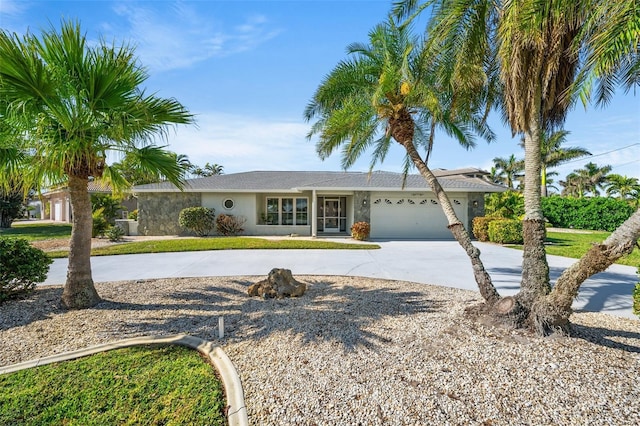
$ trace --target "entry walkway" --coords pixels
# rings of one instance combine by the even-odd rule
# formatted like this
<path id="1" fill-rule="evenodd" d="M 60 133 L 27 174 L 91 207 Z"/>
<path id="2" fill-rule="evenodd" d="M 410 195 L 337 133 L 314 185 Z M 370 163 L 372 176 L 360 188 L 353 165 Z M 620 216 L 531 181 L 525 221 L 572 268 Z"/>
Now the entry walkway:
<path id="1" fill-rule="evenodd" d="M 109 256 L 92 258 L 93 279 L 97 282 L 175 277 L 226 276 L 249 275 L 266 276 L 271 269 L 277 267 L 291 269 L 294 275 L 342 275 L 411 281 L 421 283 L 439 285 L 477 291 L 470 263 L 463 249 L 454 241 L 386 241 L 377 243 L 383 248 L 375 250 L 232 250 Z M 637 319 L 633 314 L 631 294 L 637 281 L 636 268 L 613 264 L 608 270 L 592 277 L 582 286 L 578 299 L 574 304 L 574 309 L 606 313 Z M 482 253 L 482 259 L 501 295 L 513 295 L 519 290 L 522 252 L 491 244 L 475 243 Z M 64 284 L 66 277 L 67 259 L 56 259 L 52 265 L 45 284 Z M 576 260 L 549 255 L 550 273 L 553 281 Z"/>

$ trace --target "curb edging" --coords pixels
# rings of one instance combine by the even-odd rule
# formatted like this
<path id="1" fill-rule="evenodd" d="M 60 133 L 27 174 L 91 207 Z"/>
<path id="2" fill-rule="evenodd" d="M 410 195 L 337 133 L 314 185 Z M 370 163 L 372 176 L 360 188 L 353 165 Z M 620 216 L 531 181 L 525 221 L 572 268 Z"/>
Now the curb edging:
<path id="1" fill-rule="evenodd" d="M 197 337 L 184 334 L 179 335 L 147 336 L 138 337 L 97 345 L 82 349 L 58 354 L 7 366 L 0 366 L 0 374 L 5 374 L 52 363 L 67 361 L 110 350 L 142 345 L 150 345 L 177 344 L 195 349 L 208 357 L 221 376 L 228 406 L 227 418 L 229 426 L 248 426 L 248 417 L 240 378 L 234 365 L 224 351 L 212 342 Z"/>

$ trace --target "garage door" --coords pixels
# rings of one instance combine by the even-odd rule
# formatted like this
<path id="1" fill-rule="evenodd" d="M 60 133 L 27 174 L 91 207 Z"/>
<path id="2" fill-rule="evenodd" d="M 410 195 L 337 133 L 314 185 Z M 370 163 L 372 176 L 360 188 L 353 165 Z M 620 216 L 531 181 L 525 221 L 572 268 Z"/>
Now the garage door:
<path id="1" fill-rule="evenodd" d="M 409 239 L 453 239 L 452 235 L 447 227 L 448 223 L 439 203 L 434 197 L 400 197 L 396 195 L 372 194 L 371 215 L 371 238 Z M 467 198 L 454 197 L 450 199 L 461 223 L 467 223 Z"/>

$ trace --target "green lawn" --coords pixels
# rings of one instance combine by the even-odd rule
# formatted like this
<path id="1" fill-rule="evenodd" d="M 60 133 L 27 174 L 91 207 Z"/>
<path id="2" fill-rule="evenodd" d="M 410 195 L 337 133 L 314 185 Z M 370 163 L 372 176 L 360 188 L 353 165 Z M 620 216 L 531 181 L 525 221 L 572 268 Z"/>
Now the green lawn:
<path id="1" fill-rule="evenodd" d="M 37 224 L 26 222 L 14 222 L 11 228 L 7 229 L 0 229 L 0 236 L 18 237 L 26 239 L 29 241 L 36 241 L 54 239 L 66 239 L 70 238 L 71 232 L 71 224 Z"/>
<path id="2" fill-rule="evenodd" d="M 198 352 L 192 349 L 174 345 L 161 347 L 135 347 L 105 352 L 76 360 L 42 366 L 0 376 L 0 425 L 83 425 L 134 424 L 175 425 L 192 424 L 225 425 L 226 421 L 223 411 L 226 405 L 222 385 L 216 376 L 214 368 L 204 360 Z"/>
<path id="3" fill-rule="evenodd" d="M 547 234 L 547 243 L 546 248 L 547 254 L 575 258 L 579 258 L 587 252 L 593 243 L 599 243 L 605 240 L 610 234 L 609 232 L 591 231 L 588 233 L 579 233 L 557 232 L 549 231 Z M 631 254 L 619 260 L 617 263 L 636 267 L 640 266 L 640 251 L 637 247 Z"/>

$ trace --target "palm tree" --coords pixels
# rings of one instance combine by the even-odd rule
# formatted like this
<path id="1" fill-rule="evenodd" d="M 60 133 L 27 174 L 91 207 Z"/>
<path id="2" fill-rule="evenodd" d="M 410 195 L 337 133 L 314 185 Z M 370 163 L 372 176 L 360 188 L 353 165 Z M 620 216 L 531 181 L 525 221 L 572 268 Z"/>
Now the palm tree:
<path id="1" fill-rule="evenodd" d="M 529 319 L 541 333 L 562 332 L 567 334 L 571 304 L 581 283 L 591 274 L 607 267 L 606 262 L 597 262 L 597 267 L 582 262 L 580 271 L 571 268 L 565 273 L 572 276 L 570 285 L 556 285 L 552 295 L 545 249 L 545 225 L 541 207 L 542 143 L 544 132 L 560 129 L 578 94 L 585 103 L 591 98 L 594 85 L 598 101 L 605 102 L 612 96 L 614 86 L 620 83 L 628 88 L 640 83 L 640 62 L 637 47 L 640 43 L 640 11 L 635 0 L 607 1 L 603 0 L 561 1 L 526 0 L 503 2 L 468 0 L 448 0 L 419 2 L 415 0 L 405 0 L 397 3 L 395 9 L 398 16 L 416 15 L 427 9 L 432 13 L 427 30 L 428 38 L 427 55 L 447 53 L 453 66 L 454 90 L 476 85 L 480 91 L 485 84 L 486 69 L 499 68 L 502 92 L 500 106 L 513 134 L 520 134 L 524 137 L 525 157 L 524 196 L 525 201 L 523 269 L 520 293 L 495 307 L 502 313 L 509 313 L 521 323 Z M 628 230 L 625 236 L 608 239 L 605 243 L 621 244 L 620 250 L 610 250 L 603 255 L 612 263 L 626 251 L 632 250 L 628 243 L 633 235 L 640 235 L 640 226 Z M 638 222 L 632 221 L 623 226 L 635 227 Z"/>
<path id="2" fill-rule="evenodd" d="M 194 165 L 191 169 L 191 173 L 195 176 L 203 177 L 207 177 L 217 175 L 222 175 L 224 166 L 213 163 L 213 165 L 207 162 L 203 168 Z"/>
<path id="3" fill-rule="evenodd" d="M 546 198 L 548 191 L 548 184 L 547 179 L 549 175 L 548 169 L 558 166 L 574 159 L 592 154 L 587 150 L 580 147 L 561 147 L 565 142 L 569 132 L 565 130 L 559 130 L 551 133 L 546 130 L 541 136 L 541 195 Z"/>
<path id="4" fill-rule="evenodd" d="M 609 197 L 617 195 L 621 199 L 626 199 L 640 201 L 640 179 L 633 177 L 624 176 L 617 174 L 609 174 L 606 178 L 606 193 Z"/>
<path id="5" fill-rule="evenodd" d="M 177 101 L 145 94 L 141 86 L 149 75 L 139 66 L 132 47 L 125 45 L 117 46 L 104 43 L 89 44 L 78 23 L 63 21 L 59 32 L 54 28 L 42 32 L 40 39 L 29 33 L 21 37 L 6 31 L 0 32 L 0 96 L 8 105 L 4 119 L 22 130 L 24 137 L 19 148 L 33 153 L 28 177 L 33 183 L 67 181 L 73 216 L 67 279 L 62 296 L 63 304 L 69 308 L 85 308 L 95 305 L 100 299 L 95 289 L 91 273 L 90 257 L 92 220 L 91 207 L 87 185 L 90 178 L 108 178 L 117 185 L 126 183 L 116 168 L 110 168 L 106 161 L 110 152 L 135 152 L 146 170 L 156 170 L 170 181 L 181 185 L 181 171 L 173 155 L 152 144 L 154 135 L 165 136 L 169 125 L 192 123 L 193 116 Z M 4 168 L 17 164 L 16 157 L 0 157 Z"/>
<path id="6" fill-rule="evenodd" d="M 610 165 L 599 167 L 595 163 L 589 162 L 581 169 L 577 169 L 566 177 L 568 182 L 574 181 L 573 185 L 579 188 L 577 192 L 579 198 L 587 194 L 591 194 L 594 196 L 600 196 L 600 191 L 599 190 L 606 184 L 608 175 L 612 168 Z"/>
<path id="7" fill-rule="evenodd" d="M 451 203 L 426 162 L 433 147 L 435 128 L 443 129 L 465 147 L 474 146 L 474 133 L 491 140 L 493 135 L 473 109 L 456 108 L 446 87 L 438 86 L 426 69 L 420 42 L 411 35 L 409 26 L 397 27 L 390 18 L 388 23 L 379 24 L 369 33 L 369 44 L 354 43 L 347 48 L 351 58 L 340 62 L 321 83 L 304 113 L 306 121 L 316 120 L 307 137 L 319 136 L 316 146 L 319 156 L 324 159 L 341 147 L 342 165 L 347 170 L 367 149 L 372 148 L 371 168 L 384 160 L 394 141 L 405 149 L 404 175 L 414 165 L 429 184 L 439 201 L 447 218 L 451 232 L 469 255 L 480 291 L 489 300 L 495 301 L 497 293 L 479 258 L 479 250 L 472 245 L 469 234 L 457 217 Z M 418 149 L 423 150 L 425 159 L 419 154 Z"/>
<path id="8" fill-rule="evenodd" d="M 521 160 L 517 160 L 513 153 L 509 158 L 505 158 L 497 157 L 493 159 L 494 164 L 496 169 L 501 171 L 504 177 L 502 182 L 510 189 L 515 190 L 515 181 L 522 178 L 522 173 L 524 169 L 524 162 Z"/>

